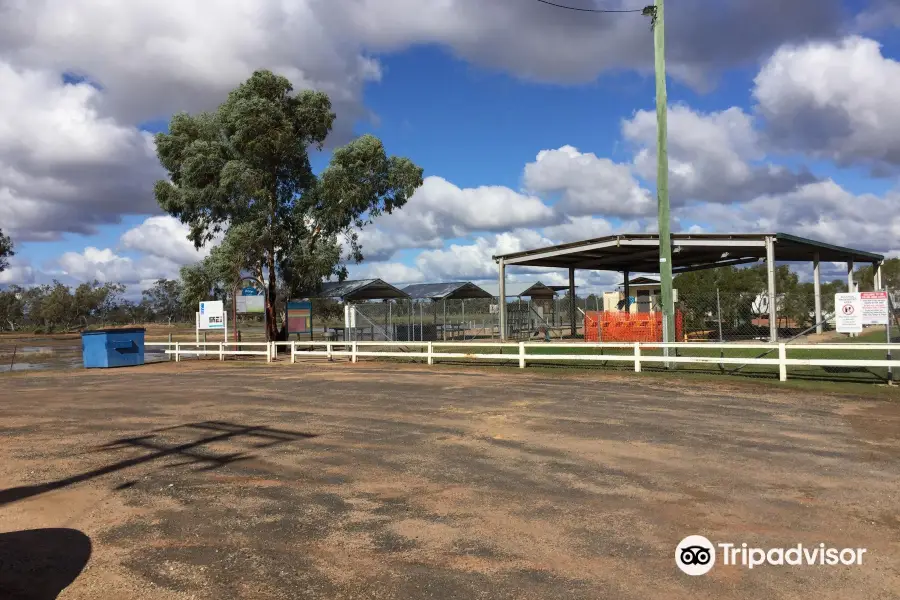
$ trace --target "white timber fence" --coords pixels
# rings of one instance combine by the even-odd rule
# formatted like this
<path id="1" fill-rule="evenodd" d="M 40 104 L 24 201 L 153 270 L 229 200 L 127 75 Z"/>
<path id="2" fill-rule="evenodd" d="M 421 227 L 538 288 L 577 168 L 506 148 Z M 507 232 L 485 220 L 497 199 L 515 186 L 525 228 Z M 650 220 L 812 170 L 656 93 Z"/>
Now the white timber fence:
<path id="1" fill-rule="evenodd" d="M 425 359 L 429 365 L 448 359 L 469 359 L 479 361 L 514 361 L 523 369 L 531 362 L 605 363 L 609 362 L 632 363 L 635 372 L 640 373 L 644 364 L 701 364 L 747 366 L 766 366 L 778 369 L 780 381 L 787 381 L 789 367 L 813 367 L 850 369 L 883 368 L 900 368 L 900 359 L 891 359 L 892 344 L 815 344 L 653 343 L 579 343 L 515 342 L 511 343 L 489 342 L 367 342 L 292 341 L 288 342 L 219 342 L 199 343 L 177 342 L 147 342 L 145 346 L 165 347 L 165 352 L 179 361 L 186 356 L 214 356 L 223 361 L 228 356 L 265 356 L 267 363 L 277 360 L 277 347 L 285 348 L 292 364 L 299 359 L 323 358 L 331 360 L 342 356 L 355 363 L 361 358 Z M 679 349 L 692 351 L 700 350 L 718 351 L 722 356 L 676 355 Z M 846 356 L 873 352 L 886 353 L 886 359 L 850 358 Z M 751 351 L 754 356 L 725 357 L 724 352 L 736 350 Z M 789 353 L 800 351 L 816 357 L 789 357 Z M 605 349 L 617 353 L 603 353 Z M 554 349 L 564 351 L 555 354 Z"/>

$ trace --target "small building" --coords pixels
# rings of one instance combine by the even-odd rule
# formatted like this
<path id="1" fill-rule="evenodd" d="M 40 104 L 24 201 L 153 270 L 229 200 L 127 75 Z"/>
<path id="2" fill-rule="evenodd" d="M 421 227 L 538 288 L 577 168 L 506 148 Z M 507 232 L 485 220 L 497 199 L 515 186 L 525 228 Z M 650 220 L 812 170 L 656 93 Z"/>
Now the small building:
<path id="1" fill-rule="evenodd" d="M 628 312 L 632 314 L 654 313 L 659 311 L 661 304 L 661 284 L 659 280 L 641 275 L 619 285 L 615 291 L 603 292 L 603 312 Z M 674 300 L 677 304 L 677 290 L 673 290 Z M 626 288 L 628 301 L 626 305 Z"/>
<path id="2" fill-rule="evenodd" d="M 502 304 L 511 316 L 507 323 L 507 329 L 510 334 L 519 338 L 526 337 L 540 328 L 552 328 L 561 326 L 561 316 L 558 304 L 559 296 L 558 292 L 568 289 L 568 286 L 552 286 L 538 282 L 510 282 L 505 285 L 506 302 L 499 303 L 499 284 L 488 284 L 481 286 L 498 299 L 497 309 Z"/>

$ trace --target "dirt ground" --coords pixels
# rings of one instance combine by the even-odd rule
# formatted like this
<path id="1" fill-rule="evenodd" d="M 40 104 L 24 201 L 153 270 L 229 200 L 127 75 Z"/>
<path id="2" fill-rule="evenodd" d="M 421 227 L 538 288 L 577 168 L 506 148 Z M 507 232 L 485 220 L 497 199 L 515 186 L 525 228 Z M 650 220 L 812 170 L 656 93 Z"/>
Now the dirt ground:
<path id="1" fill-rule="evenodd" d="M 1 598 L 137 599 L 240 598 L 497 599 L 898 598 L 900 592 L 900 403 L 713 384 L 645 380 L 594 373 L 553 375 L 511 371 L 382 364 L 253 365 L 197 363 L 161 364 L 122 370 L 16 374 L 0 377 L 0 594 Z M 675 545 L 688 534 L 764 548 L 803 545 L 868 548 L 862 566 L 740 567 L 718 565 L 707 576 L 689 577 L 675 568 Z"/>

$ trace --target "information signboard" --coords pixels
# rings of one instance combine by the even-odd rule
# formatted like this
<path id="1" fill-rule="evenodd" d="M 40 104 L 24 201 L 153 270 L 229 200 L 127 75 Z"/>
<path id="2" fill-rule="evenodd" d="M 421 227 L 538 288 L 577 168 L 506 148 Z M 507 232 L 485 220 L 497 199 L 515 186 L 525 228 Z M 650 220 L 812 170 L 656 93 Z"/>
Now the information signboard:
<path id="1" fill-rule="evenodd" d="M 835 295 L 835 314 L 836 330 L 840 333 L 862 333 L 863 317 L 862 301 L 859 293 L 839 293 Z"/>
<path id="2" fill-rule="evenodd" d="M 205 302 L 200 302 L 199 309 L 199 319 L 198 328 L 201 330 L 225 330 L 224 311 L 223 301 L 207 301 Z"/>
<path id="3" fill-rule="evenodd" d="M 287 304 L 287 334 L 302 334 L 311 332 L 312 324 L 312 311 L 311 302 L 307 301 L 289 301 Z"/>
<path id="4" fill-rule="evenodd" d="M 236 311 L 241 314 L 248 313 L 255 313 L 260 314 L 265 312 L 265 296 L 259 295 L 241 295 L 236 297 Z"/>
<path id="5" fill-rule="evenodd" d="M 889 317 L 888 294 L 885 290 L 881 292 L 861 292 L 860 295 L 862 325 L 887 325 Z"/>

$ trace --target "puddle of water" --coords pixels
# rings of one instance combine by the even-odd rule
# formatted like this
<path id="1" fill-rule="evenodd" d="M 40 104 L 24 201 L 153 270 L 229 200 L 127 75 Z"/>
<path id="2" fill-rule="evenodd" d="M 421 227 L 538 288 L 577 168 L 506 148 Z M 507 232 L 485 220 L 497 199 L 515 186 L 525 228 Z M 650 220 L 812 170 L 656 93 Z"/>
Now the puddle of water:
<path id="1" fill-rule="evenodd" d="M 22 362 L 20 363 L 18 362 L 13 365 L 12 371 L 20 371 L 37 370 L 41 369 L 41 364 Z M 10 364 L 0 364 L 0 372 L 10 372 Z"/>
<path id="2" fill-rule="evenodd" d="M 73 346 L 52 347 L 48 346 L 23 346 L 16 349 L 15 360 L 10 370 L 10 361 L 12 361 L 12 348 L 2 350 L 11 355 L 7 358 L 0 359 L 0 373 L 16 371 L 66 370 L 83 368 L 83 364 L 80 346 Z M 145 353 L 145 363 L 163 362 L 169 360 L 169 356 L 165 354 L 162 348 L 146 348 Z M 52 354 L 52 356 L 36 358 L 37 354 Z"/>

